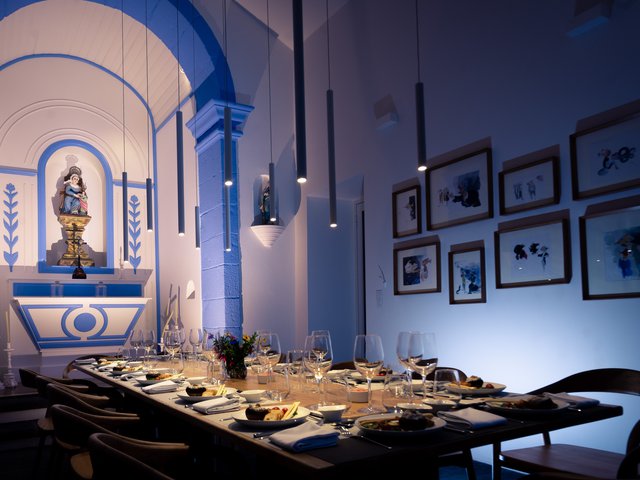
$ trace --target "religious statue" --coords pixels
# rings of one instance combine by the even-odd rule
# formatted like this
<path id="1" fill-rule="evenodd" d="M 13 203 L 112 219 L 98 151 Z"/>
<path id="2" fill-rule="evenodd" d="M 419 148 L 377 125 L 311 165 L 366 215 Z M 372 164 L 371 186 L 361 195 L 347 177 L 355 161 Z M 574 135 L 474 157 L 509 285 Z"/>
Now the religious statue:
<path id="1" fill-rule="evenodd" d="M 82 172 L 80 168 L 76 166 L 71 166 L 67 174 L 64 178 L 64 189 L 60 192 L 62 199 L 60 206 L 60 213 L 74 215 L 88 215 L 88 197 L 86 193 L 86 186 L 81 177 Z"/>
<path id="2" fill-rule="evenodd" d="M 271 216 L 270 213 L 270 186 L 267 184 L 264 188 L 262 194 L 259 204 L 259 208 L 261 213 L 262 220 L 262 224 L 269 224 Z"/>

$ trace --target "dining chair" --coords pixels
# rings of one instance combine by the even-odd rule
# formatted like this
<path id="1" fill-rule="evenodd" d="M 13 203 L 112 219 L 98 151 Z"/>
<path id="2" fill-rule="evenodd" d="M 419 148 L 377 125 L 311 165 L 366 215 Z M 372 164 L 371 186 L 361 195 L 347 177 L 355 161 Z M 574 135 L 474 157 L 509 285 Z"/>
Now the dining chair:
<path id="1" fill-rule="evenodd" d="M 93 471 L 93 480 L 111 480 L 122 476 L 123 471 L 127 471 L 127 478 L 134 478 L 150 480 L 177 480 L 199 478 L 194 469 L 194 465 L 189 446 L 183 443 L 149 442 L 107 433 L 93 433 L 88 439 L 88 448 Z"/>
<path id="2" fill-rule="evenodd" d="M 494 479 L 500 480 L 502 467 L 523 472 L 538 474 L 542 472 L 547 475 L 560 474 L 612 479 L 619 478 L 638 478 L 637 467 L 638 455 L 636 451 L 640 445 L 640 420 L 632 429 L 627 438 L 626 454 L 568 444 L 551 443 L 550 432 L 543 433 L 543 444 L 538 446 L 503 451 L 500 443 L 493 446 Z M 603 392 L 640 396 L 640 371 L 620 368 L 604 368 L 579 372 L 540 388 L 534 390 L 528 393 L 538 395 L 546 392 L 554 393 Z M 635 463 L 636 477 L 626 477 L 626 471 Z"/>

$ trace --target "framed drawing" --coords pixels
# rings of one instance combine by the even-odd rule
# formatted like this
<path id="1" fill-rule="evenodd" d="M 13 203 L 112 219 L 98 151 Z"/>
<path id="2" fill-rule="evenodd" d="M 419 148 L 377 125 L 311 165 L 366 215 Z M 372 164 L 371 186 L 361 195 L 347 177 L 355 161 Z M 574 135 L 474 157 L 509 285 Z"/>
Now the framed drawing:
<path id="1" fill-rule="evenodd" d="M 593 214 L 587 213 L 579 219 L 583 300 L 640 297 L 640 197 L 634 197 L 635 202 L 627 207 L 618 208 Z"/>
<path id="2" fill-rule="evenodd" d="M 422 212 L 421 211 L 421 189 L 419 184 L 396 191 L 392 193 L 393 238 L 402 237 L 415 234 L 420 233 L 422 228 L 421 221 Z"/>
<path id="3" fill-rule="evenodd" d="M 394 247 L 394 295 L 408 294 L 441 292 L 440 274 L 441 270 L 440 259 L 440 242 L 436 240 L 424 239 L 410 245 Z"/>
<path id="4" fill-rule="evenodd" d="M 555 219 L 535 224 L 499 230 L 494 233 L 495 249 L 496 288 L 502 288 L 569 283 L 571 278 L 571 259 L 569 247 L 570 243 L 569 237 L 570 233 L 568 219 Z"/>
<path id="5" fill-rule="evenodd" d="M 426 172 L 427 198 L 427 229 L 432 230 L 493 217 L 492 164 L 491 149 L 486 148 L 429 168 Z"/>
<path id="6" fill-rule="evenodd" d="M 449 277 L 449 304 L 455 304 L 480 303 L 486 303 L 485 262 L 485 256 L 484 247 L 455 251 L 450 251 L 448 255 Z"/>
<path id="7" fill-rule="evenodd" d="M 559 203 L 560 195 L 559 168 L 559 159 L 553 156 L 499 172 L 499 207 L 501 215 L 514 213 Z"/>
<path id="8" fill-rule="evenodd" d="M 636 112 L 607 123 L 588 129 L 570 135 L 570 151 L 571 159 L 573 199 L 576 200 L 640 186 L 640 113 Z"/>

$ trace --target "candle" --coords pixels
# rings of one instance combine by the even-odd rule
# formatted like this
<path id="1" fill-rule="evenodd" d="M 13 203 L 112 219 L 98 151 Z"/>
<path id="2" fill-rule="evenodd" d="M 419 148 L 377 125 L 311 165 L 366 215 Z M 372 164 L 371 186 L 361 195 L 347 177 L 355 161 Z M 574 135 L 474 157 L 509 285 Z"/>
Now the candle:
<path id="1" fill-rule="evenodd" d="M 5 312 L 6 325 L 7 339 L 7 344 L 10 344 L 11 342 L 10 328 L 9 311 Z"/>

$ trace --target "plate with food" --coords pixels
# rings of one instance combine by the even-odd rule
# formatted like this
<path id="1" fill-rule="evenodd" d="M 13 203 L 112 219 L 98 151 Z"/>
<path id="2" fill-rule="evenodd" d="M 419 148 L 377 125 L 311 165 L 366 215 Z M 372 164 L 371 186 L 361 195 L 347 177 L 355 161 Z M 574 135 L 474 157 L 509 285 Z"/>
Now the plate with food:
<path id="1" fill-rule="evenodd" d="M 519 396 L 506 397 L 502 399 L 489 400 L 485 402 L 488 408 L 497 413 L 522 415 L 527 416 L 553 415 L 566 409 L 571 405 L 567 402 L 540 395 L 523 395 Z"/>
<path id="2" fill-rule="evenodd" d="M 189 403 L 195 403 L 206 400 L 209 400 L 213 398 L 230 397 L 236 393 L 238 390 L 232 387 L 207 385 L 191 385 L 186 387 L 185 391 L 177 393 L 177 396 L 181 399 Z"/>
<path id="3" fill-rule="evenodd" d="M 370 415 L 358 418 L 354 423 L 365 435 L 376 436 L 401 437 L 427 435 L 439 430 L 445 426 L 446 422 L 442 419 L 430 413 L 421 413 L 410 411 L 405 411 L 401 414 L 395 413 L 390 413 Z"/>
<path id="4" fill-rule="evenodd" d="M 136 380 L 139 384 L 143 386 L 152 385 L 163 381 L 170 380 L 176 380 L 180 378 L 180 374 L 174 374 L 170 372 L 163 372 L 161 373 L 147 373 L 143 376 L 137 377 Z"/>
<path id="5" fill-rule="evenodd" d="M 124 365 L 122 366 L 115 366 L 111 371 L 111 375 L 114 376 L 120 376 L 122 375 L 135 373 L 142 372 L 143 367 L 141 365 L 135 366 L 130 366 Z"/>
<path id="6" fill-rule="evenodd" d="M 446 384 L 445 387 L 449 392 L 465 395 L 490 395 L 502 392 L 506 387 L 506 385 L 494 382 L 486 382 L 481 378 L 477 376 L 469 376 L 465 381 L 461 381 L 460 384 Z"/>
<path id="7" fill-rule="evenodd" d="M 240 424 L 245 426 L 266 429 L 286 427 L 301 423 L 305 421 L 310 412 L 307 408 L 300 406 L 298 401 L 291 404 L 273 405 L 266 406 L 259 404 L 255 404 L 232 414 L 233 419 Z"/>

